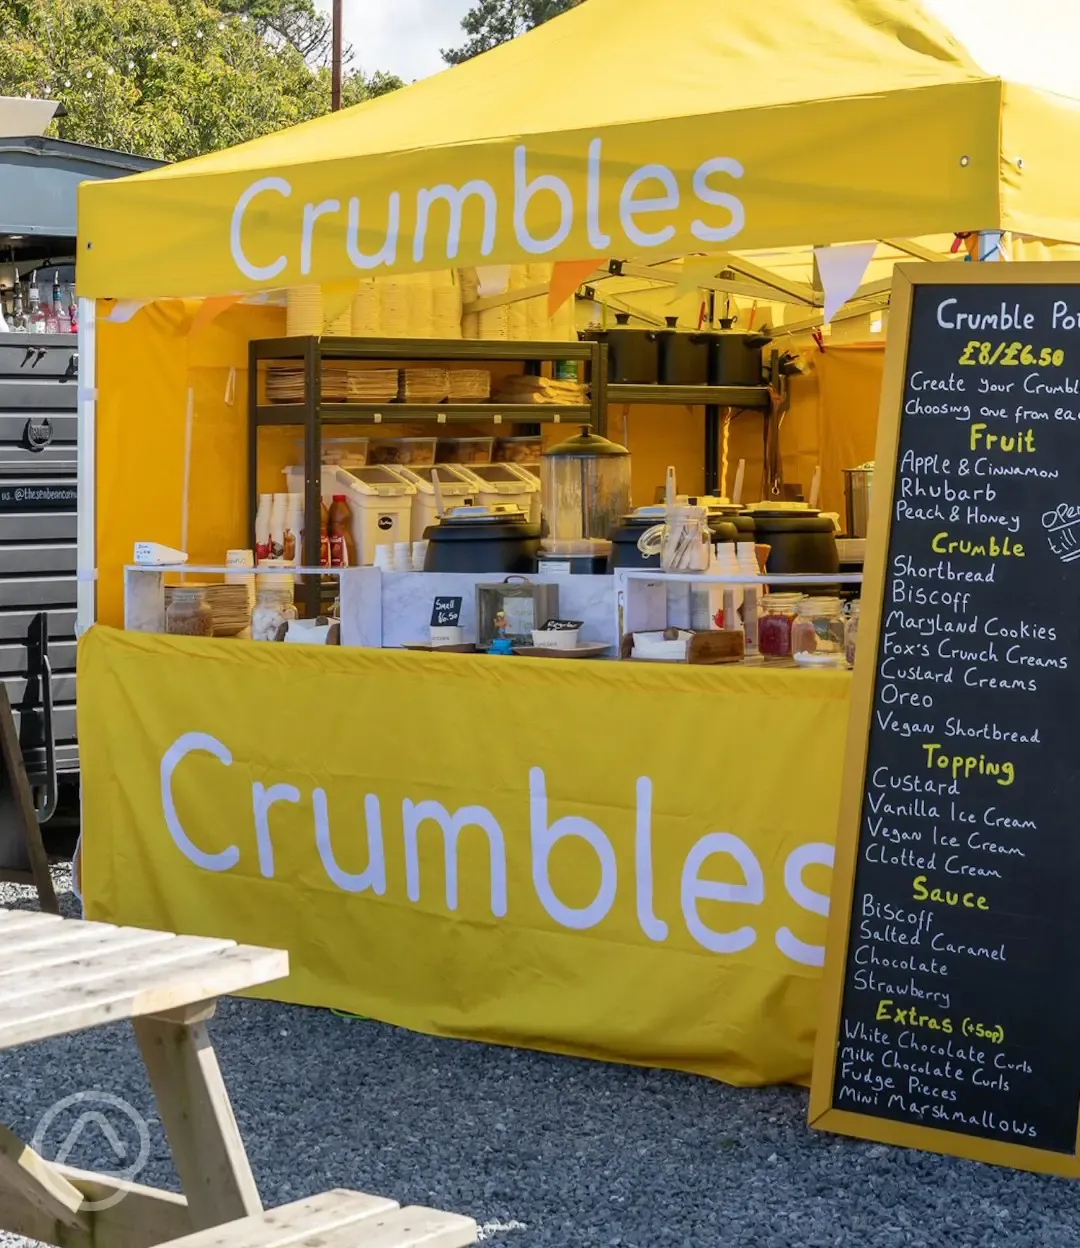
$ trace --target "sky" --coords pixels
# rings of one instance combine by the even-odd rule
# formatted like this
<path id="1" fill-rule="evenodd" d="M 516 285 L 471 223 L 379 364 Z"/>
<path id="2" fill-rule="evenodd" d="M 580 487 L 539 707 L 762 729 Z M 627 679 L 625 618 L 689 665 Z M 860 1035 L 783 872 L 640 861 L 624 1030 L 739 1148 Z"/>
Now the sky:
<path id="1" fill-rule="evenodd" d="M 460 26 L 461 18 L 471 6 L 471 0 L 343 0 L 344 36 L 346 43 L 352 45 L 354 54 L 353 65 L 368 73 L 379 70 L 395 73 L 407 82 L 437 72 L 446 67 L 440 55 L 440 48 L 457 45 L 463 38 Z M 317 0 L 318 7 L 329 14 L 331 0 Z"/>
<path id="2" fill-rule="evenodd" d="M 1075 51 L 1080 34 L 1080 3 L 1076 0 L 921 0 L 926 8 L 962 37 L 982 68 L 991 73 L 1004 73 L 1012 79 L 1068 94 L 1080 95 L 1080 64 Z M 408 82 L 445 69 L 439 49 L 461 42 L 460 19 L 471 5 L 471 0 L 343 0 L 346 41 L 354 45 L 354 64 L 367 72 L 381 70 L 396 73 Z M 1017 39 L 1016 18 L 1021 5 L 1031 31 L 1054 31 L 1058 37 Z M 329 13 L 331 0 L 315 0 L 321 9 Z"/>

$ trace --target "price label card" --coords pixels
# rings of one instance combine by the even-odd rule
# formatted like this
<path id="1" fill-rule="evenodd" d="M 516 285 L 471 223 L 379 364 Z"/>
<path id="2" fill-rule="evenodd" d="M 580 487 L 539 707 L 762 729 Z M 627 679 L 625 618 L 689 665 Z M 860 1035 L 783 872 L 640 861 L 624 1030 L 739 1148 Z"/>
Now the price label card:
<path id="1" fill-rule="evenodd" d="M 973 264 L 901 266 L 894 277 L 867 557 L 824 979 L 825 1008 L 815 1056 L 810 1118 L 816 1127 L 1037 1171 L 1080 1176 L 1076 1145 L 1080 1112 L 1080 769 L 1076 752 L 1080 667 L 1080 264 Z"/>
<path id="2" fill-rule="evenodd" d="M 450 627 L 457 626 L 460 621 L 463 600 L 461 596 L 455 597 L 438 597 L 434 599 L 430 623 L 430 627 Z"/>

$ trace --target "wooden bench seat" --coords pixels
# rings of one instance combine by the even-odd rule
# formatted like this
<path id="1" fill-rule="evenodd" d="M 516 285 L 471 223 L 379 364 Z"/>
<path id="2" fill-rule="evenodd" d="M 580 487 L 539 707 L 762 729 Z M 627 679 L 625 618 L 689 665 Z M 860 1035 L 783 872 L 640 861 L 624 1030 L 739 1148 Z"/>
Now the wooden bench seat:
<path id="1" fill-rule="evenodd" d="M 246 1218 L 162 1244 L 158 1248 L 463 1248 L 478 1241 L 476 1221 L 463 1216 L 417 1207 L 401 1208 L 390 1199 L 344 1190 L 335 1190 L 252 1217 Z"/>

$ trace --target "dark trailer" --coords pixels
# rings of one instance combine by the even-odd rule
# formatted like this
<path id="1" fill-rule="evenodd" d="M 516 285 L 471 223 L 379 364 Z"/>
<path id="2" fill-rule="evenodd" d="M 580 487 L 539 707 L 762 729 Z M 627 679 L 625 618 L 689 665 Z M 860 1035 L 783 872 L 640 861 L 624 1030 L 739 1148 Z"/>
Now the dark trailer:
<path id="1" fill-rule="evenodd" d="M 53 816 L 61 788 L 77 793 L 78 767 L 75 702 L 76 607 L 78 336 L 68 333 L 0 332 L 0 676 L 14 708 L 22 747 L 40 821 Z M 41 294 L 48 300 L 55 275 L 67 293 L 75 279 L 76 189 L 82 181 L 124 176 L 158 166 L 158 162 L 17 130 L 45 128 L 56 112 L 54 104 L 0 98 L 0 305 L 9 317 L 17 280 L 25 297 L 29 277 L 36 271 Z"/>

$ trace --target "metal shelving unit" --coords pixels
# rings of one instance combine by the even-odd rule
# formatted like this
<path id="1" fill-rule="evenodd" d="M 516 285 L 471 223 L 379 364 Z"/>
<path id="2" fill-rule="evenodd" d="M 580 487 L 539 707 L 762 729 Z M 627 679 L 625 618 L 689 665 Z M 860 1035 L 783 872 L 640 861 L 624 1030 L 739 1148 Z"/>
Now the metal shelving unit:
<path id="1" fill-rule="evenodd" d="M 770 409 L 770 388 L 766 386 L 709 386 L 628 385 L 615 383 L 606 387 L 607 402 L 611 404 L 644 405 L 687 405 L 704 407 L 704 493 L 711 496 L 719 488 L 720 416 L 721 409 L 760 410 L 768 413 Z M 777 354 L 774 350 L 772 365 L 773 385 L 783 392 L 787 381 L 779 375 Z"/>
<path id="2" fill-rule="evenodd" d="M 606 429 L 606 345 L 593 342 L 491 342 L 474 340 L 382 339 L 310 336 L 255 340 L 249 344 L 248 451 L 249 542 L 255 546 L 254 528 L 258 497 L 257 450 L 260 427 L 295 427 L 304 429 L 304 515 L 319 516 L 322 430 L 326 427 L 347 424 L 429 421 L 438 426 L 488 419 L 501 423 L 562 421 L 588 423 L 601 435 Z M 392 401 L 379 404 L 322 401 L 324 364 L 365 361 L 399 366 L 420 362 L 485 364 L 522 363 L 527 373 L 538 374 L 541 363 L 576 359 L 586 363 L 591 380 L 589 402 L 578 405 L 471 403 L 416 404 Z M 293 404 L 261 404 L 260 367 L 272 363 L 300 364 L 304 372 L 303 401 Z M 308 567 L 319 566 L 320 535 L 318 525 L 306 524 L 301 562 Z M 302 600 L 310 613 L 318 609 L 320 594 L 318 583 L 306 577 Z"/>

